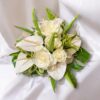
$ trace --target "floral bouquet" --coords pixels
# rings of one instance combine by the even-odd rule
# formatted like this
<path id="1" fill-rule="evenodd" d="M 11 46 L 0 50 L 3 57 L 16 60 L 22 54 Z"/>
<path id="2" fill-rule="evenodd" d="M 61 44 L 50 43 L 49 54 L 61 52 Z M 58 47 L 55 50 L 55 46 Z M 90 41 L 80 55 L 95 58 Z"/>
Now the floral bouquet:
<path id="1" fill-rule="evenodd" d="M 78 17 L 78 15 L 74 17 L 70 23 L 64 22 L 66 21 L 62 19 L 57 17 L 51 10 L 47 8 L 46 11 L 47 19 L 45 19 L 45 18 L 39 21 L 38 20 L 37 15 L 36 17 L 35 9 L 33 9 L 32 14 L 32 19 L 34 26 L 30 29 L 18 26 L 14 26 L 17 28 L 25 32 L 29 33 L 27 37 L 24 37 L 16 41 L 16 49 L 17 51 L 9 55 L 13 56 L 12 57 L 12 61 L 15 68 L 16 73 L 20 74 L 21 73 L 27 76 L 31 76 L 34 75 L 39 76 L 37 75 L 45 76 L 45 75 L 49 77 L 53 90 L 55 90 L 56 84 L 56 82 L 61 80 L 63 78 L 67 79 L 75 88 L 78 86 L 76 78 L 74 73 L 83 69 L 86 63 L 89 61 L 90 57 L 90 53 L 85 50 L 85 49 L 81 47 L 82 42 L 79 35 L 76 30 L 74 26 L 75 26 L 74 23 L 75 21 Z"/>

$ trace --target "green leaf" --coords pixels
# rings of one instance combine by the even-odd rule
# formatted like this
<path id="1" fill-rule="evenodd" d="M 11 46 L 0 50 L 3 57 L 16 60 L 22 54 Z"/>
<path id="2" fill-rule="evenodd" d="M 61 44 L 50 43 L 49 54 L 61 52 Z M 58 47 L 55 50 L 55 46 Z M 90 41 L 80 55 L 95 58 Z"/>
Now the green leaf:
<path id="1" fill-rule="evenodd" d="M 33 9 L 32 12 L 32 18 L 34 26 L 38 33 L 38 35 L 43 36 L 39 27 L 38 23 L 38 19 L 35 13 L 35 9 Z"/>
<path id="2" fill-rule="evenodd" d="M 37 74 L 41 76 L 45 74 L 45 70 L 44 70 L 40 68 L 39 67 L 36 71 Z"/>
<path id="3" fill-rule="evenodd" d="M 49 9 L 47 7 L 46 12 L 47 16 L 49 20 L 52 20 L 56 18 L 55 14 Z"/>
<path id="4" fill-rule="evenodd" d="M 77 61 L 74 61 L 70 64 L 67 65 L 69 66 L 73 69 L 77 71 L 79 71 L 83 69 L 84 67 L 76 62 Z"/>
<path id="5" fill-rule="evenodd" d="M 72 64 L 68 64 L 67 67 L 67 68 L 66 72 L 64 76 L 66 80 L 68 80 L 69 83 L 75 88 L 77 88 L 78 85 L 77 80 L 74 74 L 73 73 L 72 68 Z"/>
<path id="6" fill-rule="evenodd" d="M 55 93 L 56 83 L 56 82 L 53 78 L 49 77 L 52 87 L 52 88 Z"/>
<path id="7" fill-rule="evenodd" d="M 50 52 L 53 52 L 54 48 L 55 37 L 55 33 L 54 32 L 51 36 L 50 41 L 49 39 L 48 46 L 47 47 Z"/>
<path id="8" fill-rule="evenodd" d="M 73 18 L 73 19 L 69 24 L 65 26 L 64 33 L 67 33 L 72 27 L 74 23 L 78 17 L 80 15 L 78 15 Z"/>
<path id="9" fill-rule="evenodd" d="M 14 68 L 16 64 L 17 57 L 13 56 L 15 57 L 12 57 L 12 61 Z"/>
<path id="10" fill-rule="evenodd" d="M 12 53 L 11 52 L 10 56 L 19 56 L 17 55 L 21 52 L 19 51 L 16 52 Z"/>
<path id="11" fill-rule="evenodd" d="M 27 76 L 33 76 L 31 75 L 36 74 L 36 69 L 38 68 L 34 65 L 22 73 Z"/>
<path id="12" fill-rule="evenodd" d="M 22 39 L 23 38 L 18 38 L 16 41 L 17 43 L 21 41 Z"/>
<path id="13" fill-rule="evenodd" d="M 66 72 L 65 75 L 65 79 L 66 79 L 71 83 L 74 88 L 77 88 L 78 84 L 75 76 L 70 70 L 70 72 Z"/>
<path id="14" fill-rule="evenodd" d="M 18 26 L 14 26 L 17 28 L 30 34 L 31 35 L 35 34 L 34 33 L 33 31 L 27 28 L 22 27 Z"/>
<path id="15" fill-rule="evenodd" d="M 81 63 L 86 64 L 89 60 L 91 56 L 90 53 L 83 48 L 80 48 L 78 52 L 76 53 L 75 58 L 76 59 L 80 61 Z"/>
<path id="16" fill-rule="evenodd" d="M 16 52 L 9 55 L 12 56 L 12 62 L 15 68 L 17 58 L 20 52 L 18 52 L 20 51 Z"/>

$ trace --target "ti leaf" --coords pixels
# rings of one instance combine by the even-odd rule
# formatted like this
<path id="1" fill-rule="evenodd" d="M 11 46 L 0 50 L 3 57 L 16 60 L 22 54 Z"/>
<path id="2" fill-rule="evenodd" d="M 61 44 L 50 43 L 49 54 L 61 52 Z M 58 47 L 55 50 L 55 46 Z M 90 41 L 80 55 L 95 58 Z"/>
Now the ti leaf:
<path id="1" fill-rule="evenodd" d="M 54 48 L 55 37 L 55 33 L 54 32 L 51 36 L 50 41 L 49 39 L 48 46 L 47 47 L 50 52 L 53 52 Z"/>
<path id="2" fill-rule="evenodd" d="M 76 53 L 75 58 L 76 59 L 80 61 L 81 63 L 86 64 L 89 60 L 91 56 L 90 53 L 83 48 L 80 48 L 78 52 Z"/>
<path id="3" fill-rule="evenodd" d="M 32 18 L 34 26 L 38 33 L 38 35 L 43 36 L 39 27 L 38 23 L 38 19 L 35 12 L 35 9 L 33 9 L 32 12 Z"/>
<path id="4" fill-rule="evenodd" d="M 27 28 L 22 27 L 18 26 L 14 26 L 17 28 L 30 34 L 31 35 L 35 34 L 34 33 L 33 31 Z"/>
<path id="5" fill-rule="evenodd" d="M 52 87 L 53 91 L 55 92 L 56 85 L 56 81 L 51 77 L 49 77 Z"/>
<path id="6" fill-rule="evenodd" d="M 82 69 L 85 67 L 81 65 L 75 61 L 74 61 L 70 64 L 69 65 L 70 67 L 75 70 L 78 71 L 82 70 Z"/>
<path id="7" fill-rule="evenodd" d="M 47 16 L 49 20 L 52 20 L 56 18 L 55 14 L 49 9 L 47 7 L 46 12 Z"/>
<path id="8" fill-rule="evenodd" d="M 78 85 L 77 80 L 74 74 L 73 75 L 72 67 L 71 69 L 72 65 L 70 64 L 67 65 L 67 70 L 64 76 L 67 81 L 68 79 L 68 82 L 70 82 L 74 88 L 77 88 Z"/>
<path id="9" fill-rule="evenodd" d="M 64 33 L 67 33 L 72 27 L 74 23 L 78 17 L 80 15 L 78 15 L 73 18 L 73 19 L 69 24 L 65 26 Z"/>
<path id="10" fill-rule="evenodd" d="M 74 88 L 78 88 L 77 87 L 78 84 L 76 79 L 73 73 L 72 72 L 68 72 L 65 74 L 65 78 L 71 83 Z"/>

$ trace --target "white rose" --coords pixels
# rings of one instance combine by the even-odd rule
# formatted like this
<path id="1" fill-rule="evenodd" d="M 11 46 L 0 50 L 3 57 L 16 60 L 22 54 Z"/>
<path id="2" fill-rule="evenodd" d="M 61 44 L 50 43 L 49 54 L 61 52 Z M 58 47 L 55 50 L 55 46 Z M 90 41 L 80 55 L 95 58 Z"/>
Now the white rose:
<path id="1" fill-rule="evenodd" d="M 18 47 L 26 51 L 36 52 L 37 51 L 41 49 L 43 44 L 43 40 L 41 36 L 37 35 L 33 35 L 35 36 L 29 36 L 25 38 L 16 44 L 16 47 Z"/>
<path id="2" fill-rule="evenodd" d="M 40 25 L 40 28 L 43 34 L 43 35 L 48 36 L 49 36 L 53 33 L 61 34 L 63 30 L 61 27 L 61 25 L 63 22 L 63 20 L 59 18 L 57 18 L 53 20 L 43 20 Z"/>
<path id="3" fill-rule="evenodd" d="M 53 61 L 53 60 L 52 56 L 46 48 L 45 48 L 41 49 L 41 50 L 34 53 L 34 62 L 36 66 L 43 69 L 47 69 L 51 64 Z"/>
<path id="4" fill-rule="evenodd" d="M 54 59 L 56 59 L 58 63 L 59 62 L 65 62 L 67 57 L 67 53 L 65 52 L 66 51 L 61 48 L 57 49 L 53 52 L 53 54 Z"/>

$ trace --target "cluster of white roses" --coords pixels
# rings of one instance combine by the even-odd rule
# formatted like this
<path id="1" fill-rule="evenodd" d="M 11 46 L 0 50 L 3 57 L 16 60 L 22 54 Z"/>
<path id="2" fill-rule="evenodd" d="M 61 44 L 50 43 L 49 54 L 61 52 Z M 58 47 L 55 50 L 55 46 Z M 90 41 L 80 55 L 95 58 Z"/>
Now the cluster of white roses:
<path id="1" fill-rule="evenodd" d="M 67 67 L 67 64 L 72 62 L 73 56 L 73 55 L 76 51 L 76 50 L 72 48 L 66 49 L 64 49 L 62 43 L 61 36 L 63 32 L 63 28 L 61 26 L 63 23 L 65 21 L 59 18 L 55 18 L 54 20 L 44 20 L 39 23 L 39 25 L 41 32 L 45 37 L 46 38 L 42 38 L 42 36 L 38 35 L 36 31 L 35 34 L 31 36 L 29 36 L 25 38 L 16 44 L 16 47 L 19 48 L 20 48 L 25 51 L 32 52 L 33 52 L 33 56 L 28 58 L 26 54 L 22 52 L 19 54 L 16 63 L 16 68 L 15 66 L 16 73 L 20 73 L 25 71 L 29 68 L 34 64 L 39 68 L 46 70 L 47 70 L 48 75 L 50 75 L 53 79 L 58 80 L 59 80 L 63 77 Z M 52 53 L 48 50 L 49 41 L 50 41 L 52 34 L 55 34 L 56 36 L 54 40 L 54 49 Z M 81 42 L 80 38 L 76 35 L 71 41 L 73 45 L 74 45 L 78 48 L 77 51 L 80 48 Z"/>

